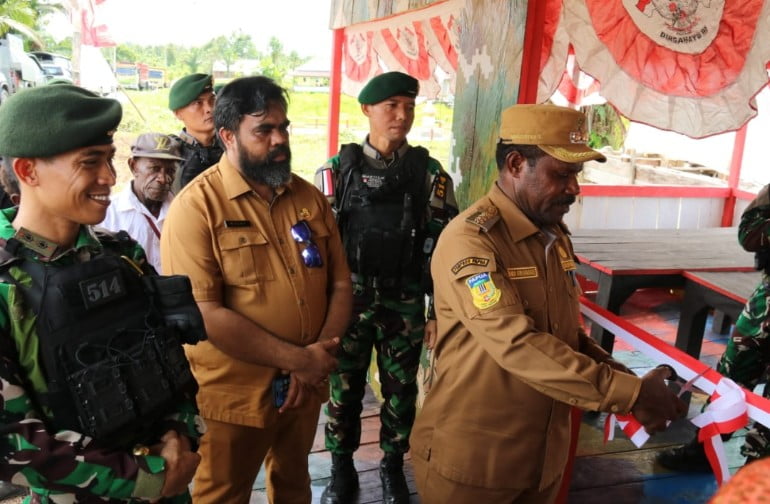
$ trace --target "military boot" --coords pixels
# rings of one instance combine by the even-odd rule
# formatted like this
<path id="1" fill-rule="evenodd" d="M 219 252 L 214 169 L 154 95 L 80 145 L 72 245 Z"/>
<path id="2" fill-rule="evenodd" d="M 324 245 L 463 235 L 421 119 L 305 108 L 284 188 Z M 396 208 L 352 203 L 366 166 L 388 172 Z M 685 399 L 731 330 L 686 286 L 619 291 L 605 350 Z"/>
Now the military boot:
<path id="1" fill-rule="evenodd" d="M 380 476 L 382 484 L 383 498 L 383 503 L 388 504 L 409 504 L 409 492 L 403 470 L 403 454 L 397 453 L 386 453 L 380 464 Z"/>
<path id="2" fill-rule="evenodd" d="M 703 444 L 699 442 L 697 435 L 691 441 L 682 446 L 665 450 L 657 454 L 656 459 L 660 465 L 672 471 L 687 472 L 711 472 L 712 470 L 709 462 L 706 456 Z"/>
<path id="3" fill-rule="evenodd" d="M 320 500 L 321 504 L 349 504 L 355 499 L 359 489 L 359 484 L 358 475 L 355 468 L 351 454 L 344 454 L 340 455 L 332 454 L 331 478 L 323 492 Z"/>

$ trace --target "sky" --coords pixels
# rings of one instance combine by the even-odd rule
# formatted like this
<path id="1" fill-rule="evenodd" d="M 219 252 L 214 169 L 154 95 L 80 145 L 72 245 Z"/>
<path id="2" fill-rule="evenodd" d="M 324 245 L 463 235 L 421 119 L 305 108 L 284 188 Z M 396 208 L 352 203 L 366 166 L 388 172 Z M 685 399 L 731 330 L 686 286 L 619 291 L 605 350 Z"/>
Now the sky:
<path id="1" fill-rule="evenodd" d="M 309 56 L 314 59 L 307 65 L 317 69 L 328 68 L 331 57 L 332 33 L 329 26 L 331 0 L 106 0 L 103 5 L 103 21 L 107 24 L 114 39 L 119 43 L 135 43 L 145 45 L 160 45 L 168 43 L 193 46 L 199 46 L 220 35 L 229 35 L 240 30 L 251 36 L 259 50 L 264 50 L 273 35 L 280 40 L 287 51 L 296 50 L 300 56 Z M 59 38 L 67 35 L 68 23 L 58 20 L 51 23 L 51 30 Z"/>

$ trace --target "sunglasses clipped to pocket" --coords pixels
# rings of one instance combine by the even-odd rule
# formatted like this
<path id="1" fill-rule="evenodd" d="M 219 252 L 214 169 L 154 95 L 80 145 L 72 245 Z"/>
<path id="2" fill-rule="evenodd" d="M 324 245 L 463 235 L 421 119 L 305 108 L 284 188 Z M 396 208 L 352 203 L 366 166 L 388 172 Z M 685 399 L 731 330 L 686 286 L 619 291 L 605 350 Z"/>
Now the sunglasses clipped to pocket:
<path id="1" fill-rule="evenodd" d="M 312 240 L 312 231 L 306 220 L 301 220 L 290 228 L 291 235 L 295 242 L 305 245 L 301 252 L 301 256 L 306 267 L 311 268 L 319 268 L 323 266 L 323 261 L 320 250 L 316 244 Z"/>

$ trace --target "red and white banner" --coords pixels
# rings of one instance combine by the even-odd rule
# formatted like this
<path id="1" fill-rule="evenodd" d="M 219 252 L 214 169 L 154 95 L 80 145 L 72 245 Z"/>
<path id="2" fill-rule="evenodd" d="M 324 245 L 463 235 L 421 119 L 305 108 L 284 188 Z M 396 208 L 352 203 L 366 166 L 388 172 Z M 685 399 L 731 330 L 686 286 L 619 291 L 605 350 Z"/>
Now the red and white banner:
<path id="1" fill-rule="evenodd" d="M 718 33 L 724 7 L 725 0 L 686 0 L 682 1 L 662 0 L 622 0 L 623 7 L 637 28 L 649 38 L 658 44 L 679 53 L 697 54 L 705 50 L 714 40 Z"/>
<path id="2" fill-rule="evenodd" d="M 343 45 L 343 71 L 342 92 L 356 96 L 369 79 L 385 71 L 399 71 L 409 74 L 420 81 L 420 95 L 435 99 L 442 90 L 436 76 L 436 66 L 451 77 L 447 80 L 452 83 L 458 64 L 459 25 L 457 19 L 464 6 L 464 0 L 448 0 L 420 9 L 413 10 L 387 18 L 345 28 L 345 41 Z"/>
<path id="3" fill-rule="evenodd" d="M 588 75 L 582 72 L 575 61 L 574 53 L 570 52 L 567 59 L 566 68 L 563 73 L 557 89 L 550 98 L 551 102 L 557 105 L 574 108 L 589 105 L 596 105 L 606 103 L 606 101 L 600 94 L 600 86 L 598 82 Z M 549 98 L 546 97 L 541 100 L 544 101 Z"/>
<path id="4" fill-rule="evenodd" d="M 79 13 L 81 24 L 81 44 L 84 45 L 98 47 L 108 47 L 115 46 L 116 44 L 109 32 L 107 24 L 105 23 L 101 14 L 101 9 L 106 0 L 79 0 Z"/>
<path id="5" fill-rule="evenodd" d="M 625 116 L 632 120 L 697 138 L 738 129 L 757 113 L 754 96 L 769 82 L 765 66 L 770 59 L 770 2 L 763 0 L 728 1 L 722 0 L 625 0 L 616 3 L 603 0 L 569 0 L 553 11 L 559 14 L 558 21 L 545 24 L 544 51 L 538 94 L 539 102 L 548 99 L 559 86 L 570 43 L 574 47 L 576 60 L 581 70 L 601 83 L 601 94 Z"/>
<path id="6" fill-rule="evenodd" d="M 369 80 L 382 72 L 376 60 L 376 54 L 373 47 L 373 42 L 374 34 L 371 32 L 357 32 L 347 33 L 346 31 L 343 47 L 344 74 L 345 80 L 358 83 L 365 83 Z"/>

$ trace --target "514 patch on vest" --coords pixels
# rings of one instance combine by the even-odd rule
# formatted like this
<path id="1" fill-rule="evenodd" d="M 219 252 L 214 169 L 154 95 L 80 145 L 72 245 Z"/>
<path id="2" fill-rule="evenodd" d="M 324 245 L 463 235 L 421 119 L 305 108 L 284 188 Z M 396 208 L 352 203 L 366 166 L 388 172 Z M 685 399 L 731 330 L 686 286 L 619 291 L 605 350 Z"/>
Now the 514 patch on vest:
<path id="1" fill-rule="evenodd" d="M 474 275 L 468 278 L 466 282 L 471 294 L 474 306 L 480 309 L 486 309 L 491 307 L 498 303 L 502 293 L 496 286 L 493 281 L 489 272 L 485 272 Z"/>

